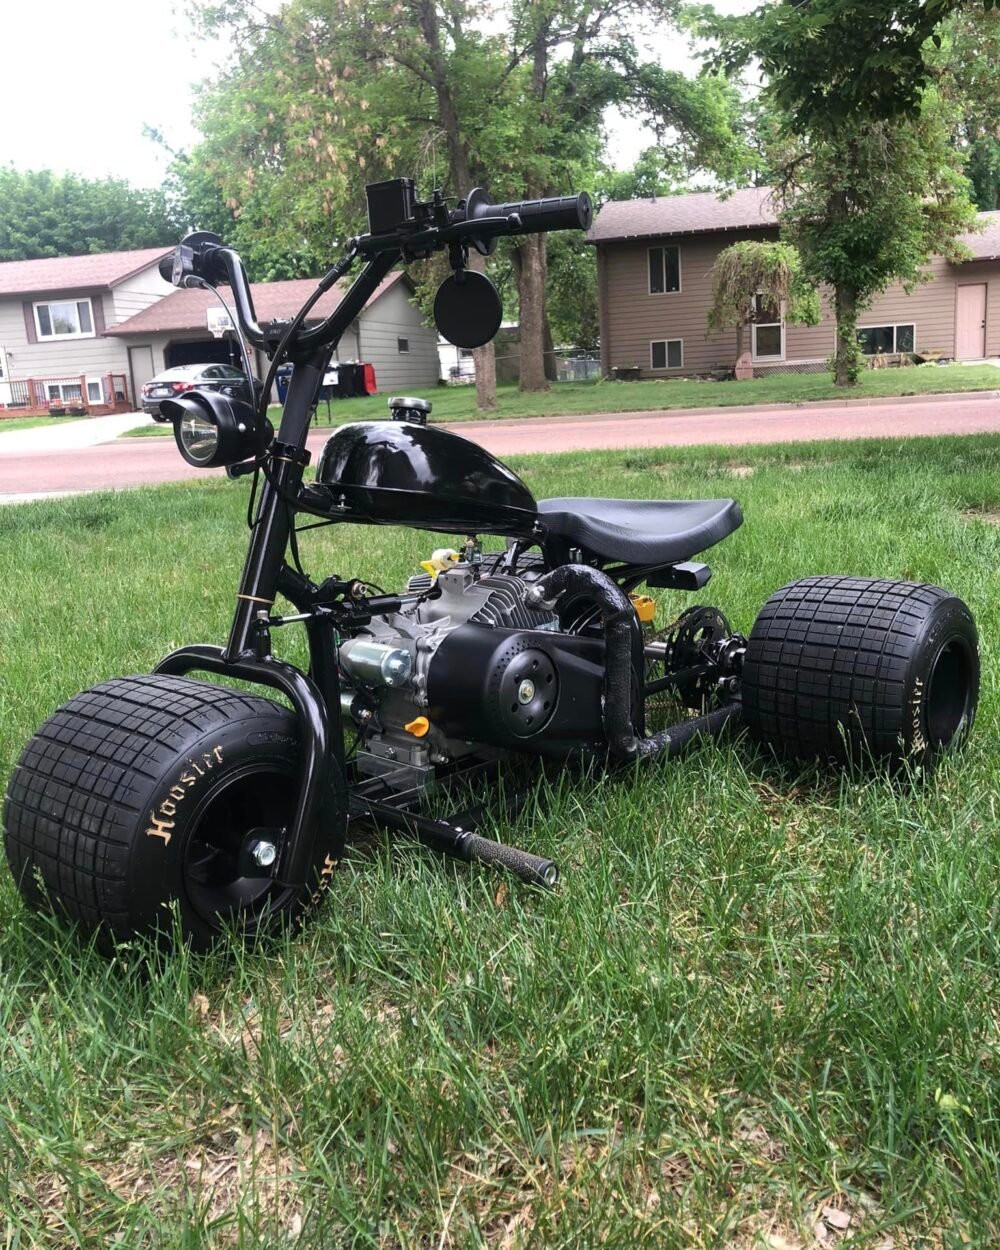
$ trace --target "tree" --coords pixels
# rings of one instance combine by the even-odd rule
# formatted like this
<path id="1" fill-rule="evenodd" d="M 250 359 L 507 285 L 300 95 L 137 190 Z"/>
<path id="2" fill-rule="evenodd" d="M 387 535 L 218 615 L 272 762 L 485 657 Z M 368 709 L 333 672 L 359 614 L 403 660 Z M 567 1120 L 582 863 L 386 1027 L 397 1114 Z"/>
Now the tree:
<path id="1" fill-rule="evenodd" d="M 931 56 L 941 94 L 954 109 L 953 139 L 958 150 L 965 158 L 965 172 L 972 186 L 972 198 L 980 210 L 1000 209 L 1000 10 L 985 12 L 967 10 L 955 14 L 942 29 L 942 47 Z"/>
<path id="2" fill-rule="evenodd" d="M 204 138 L 192 154 L 190 170 L 214 180 L 244 235 L 269 237 L 269 251 L 328 259 L 350 236 L 364 229 L 364 185 L 404 173 L 418 173 L 424 190 L 439 185 L 454 198 L 483 182 L 486 168 L 504 169 L 504 147 L 511 148 L 509 129 L 502 124 L 512 87 L 497 40 L 473 29 L 473 8 L 463 0 L 292 0 L 274 14 L 262 13 L 246 0 L 202 10 L 210 29 L 226 28 L 238 52 L 229 71 L 203 95 L 198 114 Z M 495 407 L 495 368 L 491 344 L 476 352 L 477 399 L 481 408 Z M 484 268 L 485 260 L 473 251 L 469 267 Z M 483 114 L 487 103 L 492 111 L 489 126 Z"/>
<path id="3" fill-rule="evenodd" d="M 720 76 L 709 74 L 690 79 L 644 59 L 638 48 L 642 22 L 649 19 L 661 25 L 677 21 L 677 0 L 512 0 L 511 66 L 518 66 L 523 101 L 516 114 L 522 124 L 517 148 L 521 154 L 518 176 L 529 198 L 558 194 L 577 184 L 574 175 L 596 166 L 597 146 L 606 110 L 613 104 L 653 125 L 659 136 L 670 134 L 678 166 L 709 168 L 728 178 L 741 164 L 745 152 L 732 122 L 738 106 L 738 95 Z M 543 236 L 526 236 L 514 245 L 513 256 L 519 283 L 521 338 L 521 389 L 542 390 L 548 386 L 545 351 L 551 347 L 546 301 L 549 241 Z"/>
<path id="4" fill-rule="evenodd" d="M 737 360 L 743 354 L 745 325 L 756 320 L 758 307 L 783 310 L 784 320 L 799 324 L 816 325 L 820 319 L 819 298 L 815 287 L 810 285 L 803 276 L 801 258 L 796 248 L 785 242 L 742 241 L 730 246 L 719 254 L 712 272 L 713 285 L 712 300 L 707 317 L 709 330 L 717 332 L 735 326 L 737 337 Z"/>
<path id="5" fill-rule="evenodd" d="M 836 134 L 810 136 L 808 151 L 802 151 L 786 166 L 782 228 L 801 253 L 803 273 L 808 282 L 833 288 L 837 328 L 834 374 L 837 386 L 855 385 L 862 364 L 857 334 L 858 312 L 896 280 L 908 291 L 926 278 L 924 267 L 935 253 L 957 262 L 968 254 L 956 237 L 975 226 L 975 211 L 968 198 L 968 187 L 950 139 L 946 116 L 933 92 L 927 91 L 917 117 L 843 122 Z"/>
<path id="6" fill-rule="evenodd" d="M 32 259 L 171 245 L 179 238 L 180 224 L 163 191 L 138 189 L 118 179 L 86 180 L 71 174 L 59 175 L 47 170 L 19 171 L 10 166 L 0 168 L 0 261 Z"/>
<path id="7" fill-rule="evenodd" d="M 233 65 L 202 97 L 199 115 L 203 138 L 179 175 L 186 181 L 205 179 L 217 185 L 243 247 L 260 246 L 267 257 L 324 257 L 363 225 L 364 183 L 416 171 L 424 188 L 440 185 L 453 197 L 481 184 L 498 200 L 543 196 L 590 185 L 600 152 L 604 110 L 612 103 L 627 105 L 672 131 L 680 165 L 695 159 L 733 166 L 729 150 L 736 141 L 727 119 L 737 96 L 720 78 L 689 81 L 642 64 L 628 25 L 641 13 L 670 18 L 676 0 L 507 0 L 499 27 L 471 0 L 291 0 L 272 14 L 256 10 L 249 0 L 231 0 L 203 10 L 212 29 L 225 28 L 236 44 Z M 545 344 L 551 345 L 546 292 L 548 253 L 544 236 L 526 236 L 508 244 L 492 264 L 510 263 L 517 278 L 522 335 L 522 386 L 545 387 Z M 477 392 L 481 406 L 492 406 L 490 348 L 477 359 Z M 576 260 L 562 272 L 587 269 Z"/>
<path id="8" fill-rule="evenodd" d="M 703 16 L 701 31 L 720 39 L 721 50 L 714 63 L 732 72 L 757 60 L 768 81 L 768 94 L 797 133 L 834 133 L 838 127 L 868 117 L 886 121 L 919 114 L 923 106 L 923 94 L 932 77 L 930 49 L 941 41 L 941 24 L 955 12 L 988 12 L 1000 6 L 1000 0 L 782 0 L 738 17 Z"/>

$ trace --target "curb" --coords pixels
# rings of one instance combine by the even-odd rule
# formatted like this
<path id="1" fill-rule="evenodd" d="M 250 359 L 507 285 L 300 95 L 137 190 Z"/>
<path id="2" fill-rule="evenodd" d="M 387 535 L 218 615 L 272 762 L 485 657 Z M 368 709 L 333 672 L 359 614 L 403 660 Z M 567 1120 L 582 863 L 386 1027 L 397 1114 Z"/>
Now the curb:
<path id="1" fill-rule="evenodd" d="M 860 398 L 767 403 L 687 408 L 658 408 L 603 412 L 598 411 L 528 417 L 485 417 L 468 421 L 439 423 L 459 432 L 463 426 L 491 426 L 497 424 L 560 422 L 654 418 L 670 419 L 679 417 L 748 416 L 765 412 L 788 412 L 883 407 L 889 405 L 947 404 L 1000 399 L 1000 388 L 996 389 L 895 396 L 877 396 Z"/>

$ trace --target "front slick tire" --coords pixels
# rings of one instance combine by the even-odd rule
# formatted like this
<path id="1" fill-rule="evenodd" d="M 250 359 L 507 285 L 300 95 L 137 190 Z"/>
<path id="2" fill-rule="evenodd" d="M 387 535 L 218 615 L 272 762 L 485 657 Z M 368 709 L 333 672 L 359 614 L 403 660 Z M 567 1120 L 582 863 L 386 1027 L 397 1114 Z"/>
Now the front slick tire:
<path id="1" fill-rule="evenodd" d="M 252 937 L 297 916 L 333 872 L 334 858 L 318 845 L 311 878 L 301 891 L 278 890 L 269 880 L 241 875 L 238 853 L 249 830 L 287 827 L 295 809 L 300 762 L 295 716 L 270 700 L 188 678 L 146 675 L 111 680 L 78 695 L 51 716 L 28 743 L 8 783 L 4 817 L 6 855 L 22 897 L 34 908 L 50 908 L 77 922 L 85 933 L 97 933 L 106 948 L 142 935 L 179 936 L 194 949 L 206 949 L 229 927 Z"/>
<path id="2" fill-rule="evenodd" d="M 831 757 L 860 764 L 879 760 L 893 769 L 910 765 L 930 770 L 945 751 L 961 746 L 973 724 L 979 696 L 980 666 L 976 625 L 966 604 L 947 591 L 935 586 L 898 581 L 826 576 L 799 580 L 777 591 L 762 608 L 749 639 L 743 674 L 743 704 L 746 721 L 754 738 L 787 758 Z"/>

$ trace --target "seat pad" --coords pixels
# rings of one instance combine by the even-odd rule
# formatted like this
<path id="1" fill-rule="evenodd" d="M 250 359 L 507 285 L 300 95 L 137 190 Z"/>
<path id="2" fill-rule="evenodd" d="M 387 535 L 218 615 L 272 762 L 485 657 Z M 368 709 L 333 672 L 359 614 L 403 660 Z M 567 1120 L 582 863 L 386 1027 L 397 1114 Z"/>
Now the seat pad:
<path id="1" fill-rule="evenodd" d="M 738 502 L 729 498 L 691 501 L 638 501 L 600 498 L 554 498 L 540 501 L 537 505 L 542 523 L 548 532 L 600 558 L 639 565 L 675 563 L 689 559 L 715 544 L 737 529 L 743 521 Z"/>

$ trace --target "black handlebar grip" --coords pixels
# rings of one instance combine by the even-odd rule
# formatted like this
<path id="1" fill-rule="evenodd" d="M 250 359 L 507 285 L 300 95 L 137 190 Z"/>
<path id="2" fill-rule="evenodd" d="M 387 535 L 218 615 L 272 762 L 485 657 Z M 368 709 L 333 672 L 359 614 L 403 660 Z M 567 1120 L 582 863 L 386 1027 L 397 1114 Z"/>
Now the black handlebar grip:
<path id="1" fill-rule="evenodd" d="M 567 229 L 589 230 L 593 216 L 592 202 L 588 193 L 582 192 L 576 195 L 491 205 L 474 205 L 472 216 L 494 216 L 507 217 L 515 214 L 520 217 L 525 232 L 544 232 Z"/>
<path id="2" fill-rule="evenodd" d="M 502 866 L 525 882 L 551 888 L 557 884 L 559 879 L 559 869 L 553 861 L 546 859 L 475 834 L 467 834 L 462 844 L 463 855 L 470 860 Z"/>

